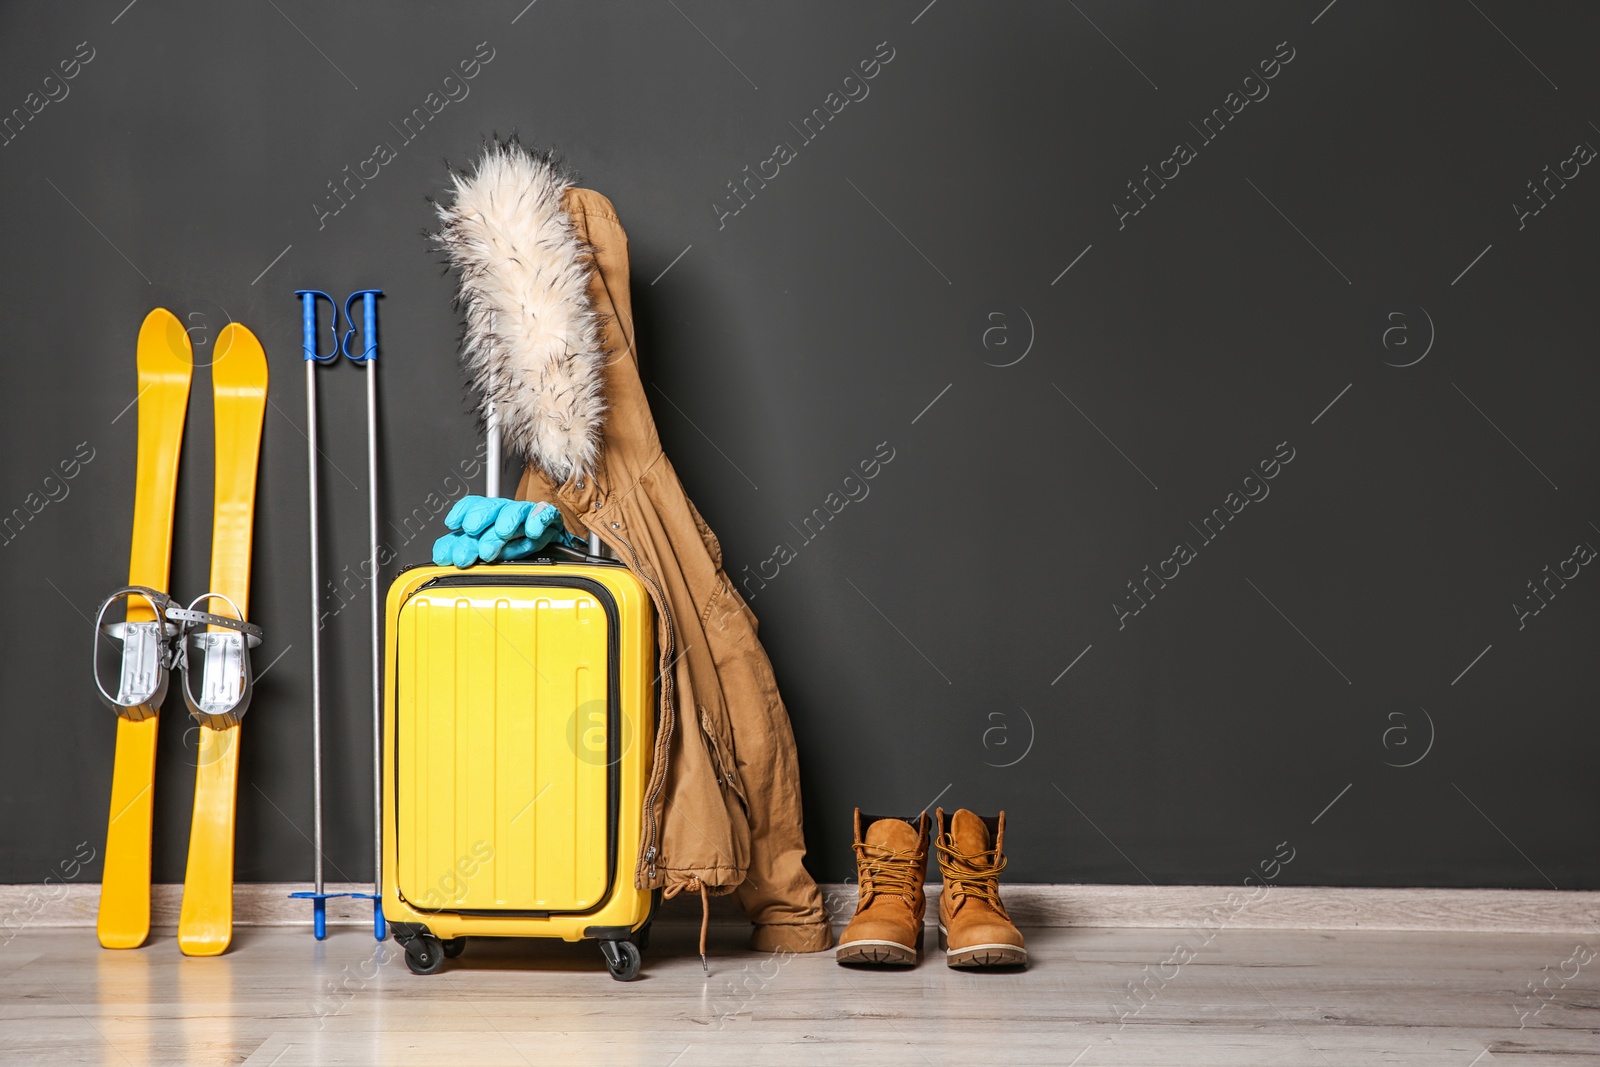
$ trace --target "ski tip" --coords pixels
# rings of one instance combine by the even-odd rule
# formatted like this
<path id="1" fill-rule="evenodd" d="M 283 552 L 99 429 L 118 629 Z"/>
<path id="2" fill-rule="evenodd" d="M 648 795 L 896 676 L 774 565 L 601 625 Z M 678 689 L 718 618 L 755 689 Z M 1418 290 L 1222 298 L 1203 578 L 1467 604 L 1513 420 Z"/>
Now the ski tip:
<path id="1" fill-rule="evenodd" d="M 266 357 L 261 343 L 249 329 L 236 322 L 230 322 L 218 333 L 214 348 L 213 381 L 235 388 L 266 390 L 268 375 Z"/>
<path id="2" fill-rule="evenodd" d="M 168 309 L 157 307 L 145 317 L 140 330 L 138 344 L 139 364 L 154 370 L 175 370 L 192 371 L 193 361 L 192 347 L 189 336 L 179 319 Z"/>

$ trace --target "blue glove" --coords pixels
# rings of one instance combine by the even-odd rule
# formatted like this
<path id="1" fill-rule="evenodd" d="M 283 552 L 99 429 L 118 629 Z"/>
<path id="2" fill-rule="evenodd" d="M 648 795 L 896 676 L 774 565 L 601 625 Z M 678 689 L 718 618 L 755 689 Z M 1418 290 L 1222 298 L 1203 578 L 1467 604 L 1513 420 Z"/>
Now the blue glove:
<path id="1" fill-rule="evenodd" d="M 522 534 L 522 529 L 529 514 L 536 509 L 555 511 L 553 506 L 542 502 L 522 501 L 510 501 L 499 511 L 490 535 L 502 542 L 509 541 Z"/>
<path id="2" fill-rule="evenodd" d="M 480 543 L 480 555 L 485 552 L 492 552 L 496 553 L 492 561 L 509 562 L 531 556 L 545 546 L 539 544 L 525 537 L 519 536 L 509 541 L 491 544 L 491 540 L 487 535 Z"/>
<path id="3" fill-rule="evenodd" d="M 460 534 L 453 533 L 444 535 L 436 540 L 433 547 L 433 562 L 439 566 L 454 566 L 460 568 L 469 567 L 479 559 L 479 544 L 477 539 Z"/>
<path id="4" fill-rule="evenodd" d="M 467 496 L 458 501 L 447 514 L 444 525 L 451 532 L 434 542 L 433 557 L 436 565 L 466 568 L 481 560 L 485 562 L 506 562 L 531 556 L 553 542 L 579 549 L 585 547 L 582 540 L 566 532 L 559 509 L 550 503 Z"/>
<path id="5" fill-rule="evenodd" d="M 518 559 L 532 554 L 565 535 L 564 526 L 559 509 L 546 502 L 510 501 L 500 510 L 492 531 L 485 532 L 479 540 L 480 557 L 485 561 Z"/>
<path id="6" fill-rule="evenodd" d="M 447 529 L 477 538 L 494 524 L 501 510 L 508 504 L 518 503 L 502 498 L 491 498 L 469 495 L 457 502 L 446 516 L 445 525 Z"/>

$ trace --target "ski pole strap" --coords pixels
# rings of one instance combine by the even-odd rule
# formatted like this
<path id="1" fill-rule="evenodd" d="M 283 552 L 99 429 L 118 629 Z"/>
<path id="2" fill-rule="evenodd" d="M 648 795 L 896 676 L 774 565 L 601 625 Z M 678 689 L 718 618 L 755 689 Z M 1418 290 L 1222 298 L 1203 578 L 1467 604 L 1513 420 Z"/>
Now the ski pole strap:
<path id="1" fill-rule="evenodd" d="M 169 672 L 174 662 L 174 652 L 169 640 L 179 633 L 179 628 L 165 620 L 172 601 L 165 593 L 149 587 L 131 585 L 116 590 L 103 601 L 97 613 L 93 666 L 96 688 L 103 702 L 121 717 L 140 722 L 156 714 L 167 693 Z M 102 682 L 100 666 L 100 642 L 103 635 L 121 643 L 121 661 L 117 691 L 114 696 Z M 130 597 L 139 597 L 148 603 L 154 618 L 148 621 L 105 623 L 105 617 L 113 602 Z"/>
<path id="2" fill-rule="evenodd" d="M 193 717 L 204 726 L 221 730 L 238 724 L 248 707 L 253 689 L 254 678 L 248 649 L 260 645 L 262 629 L 237 617 L 240 613 L 231 598 L 219 593 L 207 593 L 195 599 L 185 608 L 169 607 L 166 618 L 182 623 L 184 628 L 175 660 L 182 672 L 185 701 Z M 211 598 L 223 600 L 234 610 L 234 618 L 197 610 L 196 605 Z M 193 651 L 201 653 L 201 689 L 197 697 L 192 681 Z M 203 626 L 219 626 L 226 632 L 198 630 Z"/>
<path id="3" fill-rule="evenodd" d="M 383 293 L 378 289 L 365 289 L 352 292 L 345 302 L 345 318 L 350 327 L 341 343 L 342 353 L 356 363 L 376 360 L 378 348 L 376 298 Z M 363 348 L 360 354 L 351 351 L 350 342 L 357 330 L 350 309 L 359 297 L 363 302 L 363 323 L 361 330 Z"/>
<path id="4" fill-rule="evenodd" d="M 302 299 L 302 341 L 303 359 L 327 364 L 338 357 L 340 349 L 340 341 L 338 329 L 338 303 L 326 293 L 318 290 L 297 290 L 294 294 Z M 333 307 L 333 316 L 330 328 L 333 335 L 333 350 L 325 355 L 319 353 L 317 341 L 317 317 L 316 302 L 318 298 L 326 301 Z"/>

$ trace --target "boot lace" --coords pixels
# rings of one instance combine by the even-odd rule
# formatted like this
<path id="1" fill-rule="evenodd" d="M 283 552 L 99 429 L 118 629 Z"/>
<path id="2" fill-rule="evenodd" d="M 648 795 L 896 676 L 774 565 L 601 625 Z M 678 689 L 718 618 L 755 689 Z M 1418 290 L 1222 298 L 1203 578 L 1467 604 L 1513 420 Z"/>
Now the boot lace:
<path id="1" fill-rule="evenodd" d="M 922 880 L 920 870 L 925 864 L 925 855 L 918 850 L 895 850 L 881 846 L 858 842 L 853 845 L 857 856 L 860 883 L 864 893 L 903 896 L 909 903 L 914 903 L 916 890 L 921 887 Z"/>
<path id="2" fill-rule="evenodd" d="M 934 842 L 945 889 L 955 898 L 974 898 L 982 900 L 1002 916 L 1007 914 L 999 898 L 998 876 L 1006 864 L 1005 857 L 995 849 L 972 853 L 965 853 L 956 848 L 952 837 L 947 833 Z"/>

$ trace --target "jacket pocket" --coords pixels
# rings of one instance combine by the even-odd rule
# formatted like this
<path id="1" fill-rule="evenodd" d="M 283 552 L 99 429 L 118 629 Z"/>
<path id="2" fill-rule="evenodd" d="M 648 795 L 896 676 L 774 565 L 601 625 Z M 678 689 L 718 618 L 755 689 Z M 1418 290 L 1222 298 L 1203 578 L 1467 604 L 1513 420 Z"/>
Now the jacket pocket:
<path id="1" fill-rule="evenodd" d="M 723 565 L 722 549 L 718 538 L 705 521 L 692 501 L 685 494 L 684 499 L 695 526 L 715 568 L 720 570 Z"/>
<path id="2" fill-rule="evenodd" d="M 719 724 L 704 706 L 697 704 L 702 732 L 706 739 L 718 776 L 719 783 L 725 790 L 730 791 L 735 795 L 744 814 L 748 817 L 749 803 L 743 782 L 738 770 L 730 733 L 726 727 L 726 723 Z"/>
<path id="3" fill-rule="evenodd" d="M 738 716 L 739 729 L 756 728 L 770 716 L 770 711 L 751 714 L 756 707 L 781 708 L 781 702 L 771 664 L 758 638 L 759 621 L 725 572 L 718 572 L 716 588 L 701 614 L 701 624 L 716 671 L 717 682 L 723 696 L 728 719 Z"/>

